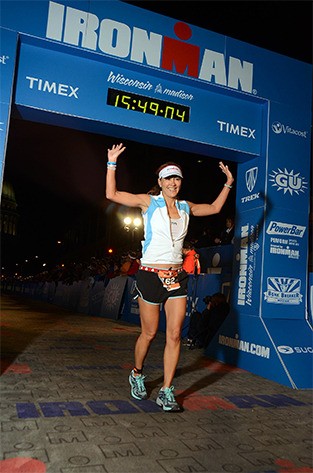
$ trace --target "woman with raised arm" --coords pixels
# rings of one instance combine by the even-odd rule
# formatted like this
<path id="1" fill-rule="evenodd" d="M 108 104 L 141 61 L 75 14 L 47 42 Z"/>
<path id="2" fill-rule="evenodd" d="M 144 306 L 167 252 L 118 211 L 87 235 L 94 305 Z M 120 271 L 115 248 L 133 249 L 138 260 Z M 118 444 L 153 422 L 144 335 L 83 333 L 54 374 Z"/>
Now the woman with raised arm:
<path id="1" fill-rule="evenodd" d="M 234 180 L 232 174 L 226 165 L 220 162 L 219 167 L 226 176 L 226 181 L 221 191 L 213 203 L 196 204 L 188 201 L 178 199 L 178 195 L 181 188 L 183 176 L 181 167 L 175 163 L 169 162 L 162 165 L 158 170 L 158 179 L 159 193 L 135 194 L 117 190 L 115 174 L 118 157 L 125 151 L 125 146 L 121 143 L 108 150 L 107 155 L 106 198 L 114 202 L 129 207 L 137 207 L 141 209 L 144 225 L 144 239 L 142 243 L 142 255 L 140 268 L 136 274 L 136 296 L 139 304 L 141 327 L 141 332 L 135 344 L 134 367 L 129 376 L 132 397 L 138 400 L 147 399 L 147 393 L 144 382 L 145 378 L 143 371 L 144 363 L 151 344 L 157 333 L 159 324 L 160 306 L 163 302 L 166 316 L 166 339 L 163 358 L 164 372 L 163 384 L 157 396 L 156 403 L 165 411 L 181 411 L 182 407 L 175 400 L 172 384 L 180 354 L 181 332 L 186 312 L 188 275 L 182 268 L 183 259 L 182 250 L 184 240 L 188 230 L 189 216 L 203 217 L 219 213 L 226 201 Z"/>

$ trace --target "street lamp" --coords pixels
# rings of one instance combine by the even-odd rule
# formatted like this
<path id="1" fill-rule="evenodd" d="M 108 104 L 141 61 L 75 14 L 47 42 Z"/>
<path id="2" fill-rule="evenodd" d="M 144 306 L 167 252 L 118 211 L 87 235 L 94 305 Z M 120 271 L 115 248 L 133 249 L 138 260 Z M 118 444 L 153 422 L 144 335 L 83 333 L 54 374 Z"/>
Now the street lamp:
<path id="1" fill-rule="evenodd" d="M 131 232 L 132 238 L 132 245 L 134 242 L 135 238 L 135 234 L 142 225 L 142 220 L 140 217 L 136 217 L 126 216 L 123 220 L 124 224 L 124 228 L 127 232 Z"/>

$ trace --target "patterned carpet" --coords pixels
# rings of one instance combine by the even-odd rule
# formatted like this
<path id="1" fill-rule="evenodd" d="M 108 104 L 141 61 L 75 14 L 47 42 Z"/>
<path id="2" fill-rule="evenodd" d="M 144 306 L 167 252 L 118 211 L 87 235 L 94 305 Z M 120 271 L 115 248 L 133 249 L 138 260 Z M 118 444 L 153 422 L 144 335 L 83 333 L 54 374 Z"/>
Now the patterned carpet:
<path id="1" fill-rule="evenodd" d="M 159 332 L 147 358 L 145 368 L 149 398 L 145 401 L 135 401 L 130 396 L 128 376 L 132 367 L 134 343 L 139 332 L 138 326 L 101 317 L 92 317 L 68 311 L 59 307 L 33 300 L 2 295 L 1 336 L 1 433 L 0 472 L 5 473 L 184 473 L 199 472 L 222 473 L 313 473 L 312 448 L 312 390 L 293 390 L 247 372 L 204 357 L 201 349 L 191 350 L 183 345 L 174 384 L 176 397 L 185 410 L 181 413 L 165 413 L 154 403 L 157 393 L 162 384 L 162 365 L 164 333 Z"/>

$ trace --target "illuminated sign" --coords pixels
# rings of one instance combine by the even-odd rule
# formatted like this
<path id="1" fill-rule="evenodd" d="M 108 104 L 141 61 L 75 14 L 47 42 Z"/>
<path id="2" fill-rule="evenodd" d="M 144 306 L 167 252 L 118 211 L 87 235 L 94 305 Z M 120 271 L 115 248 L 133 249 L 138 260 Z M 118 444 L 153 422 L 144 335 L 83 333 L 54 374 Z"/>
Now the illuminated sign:
<path id="1" fill-rule="evenodd" d="M 160 117 L 177 120 L 183 122 L 189 122 L 189 117 L 190 107 L 170 102 L 168 102 L 145 96 L 109 88 L 107 96 L 107 104 L 112 106 L 126 109 L 132 111 L 154 115 Z"/>

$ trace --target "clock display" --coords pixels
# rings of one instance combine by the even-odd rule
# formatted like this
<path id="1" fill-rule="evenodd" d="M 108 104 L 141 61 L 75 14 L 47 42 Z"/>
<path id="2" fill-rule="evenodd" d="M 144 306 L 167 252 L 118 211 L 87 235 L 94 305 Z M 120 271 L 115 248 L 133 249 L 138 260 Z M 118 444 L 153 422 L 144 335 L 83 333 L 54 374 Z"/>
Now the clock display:
<path id="1" fill-rule="evenodd" d="M 189 122 L 190 112 L 190 107 L 145 96 L 119 90 L 110 88 L 109 87 L 107 97 L 107 105 L 121 108 L 142 113 L 179 121 L 187 123 Z"/>

